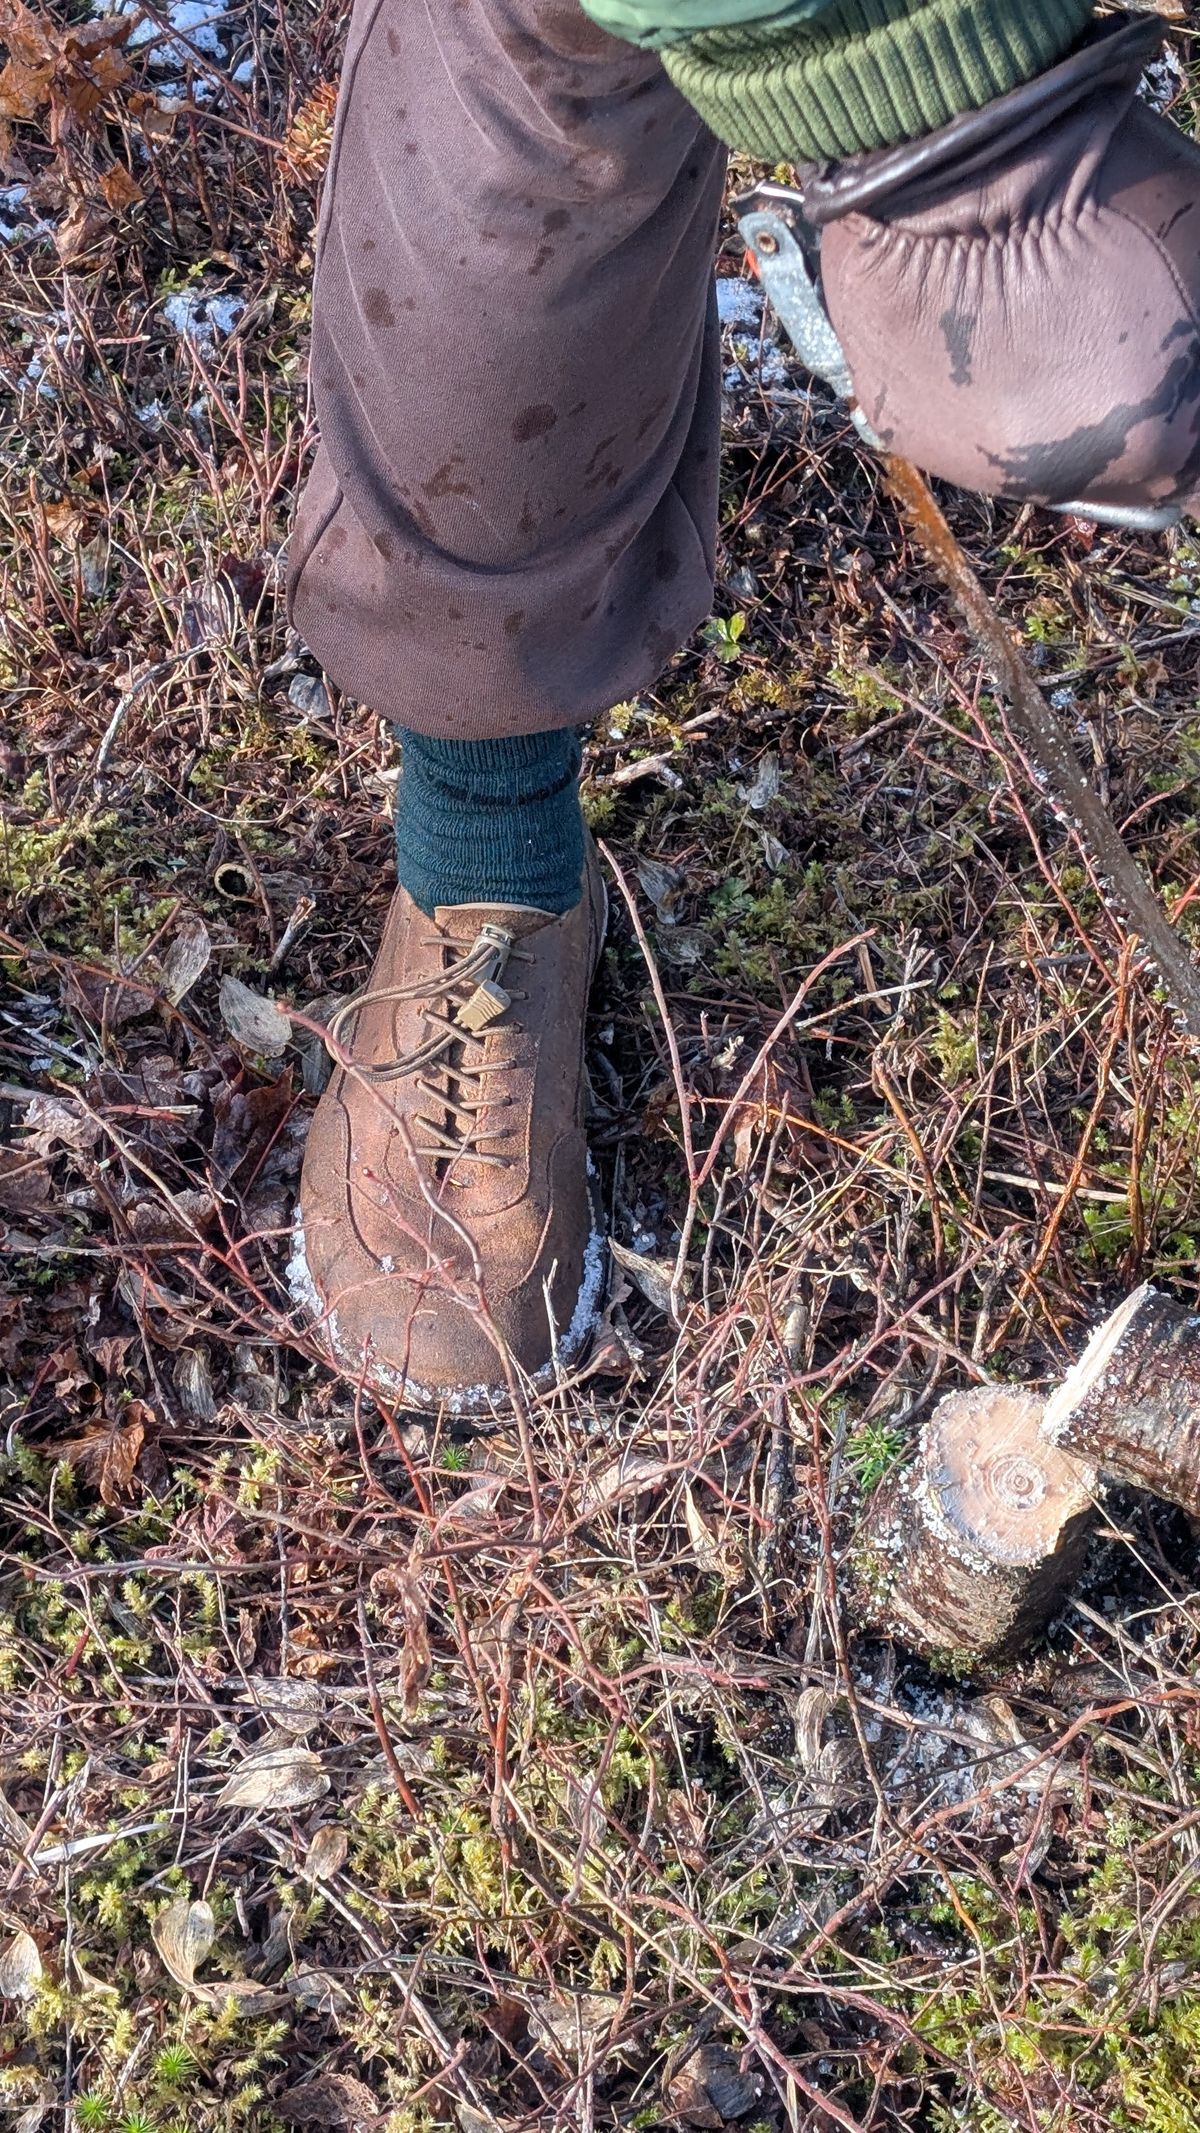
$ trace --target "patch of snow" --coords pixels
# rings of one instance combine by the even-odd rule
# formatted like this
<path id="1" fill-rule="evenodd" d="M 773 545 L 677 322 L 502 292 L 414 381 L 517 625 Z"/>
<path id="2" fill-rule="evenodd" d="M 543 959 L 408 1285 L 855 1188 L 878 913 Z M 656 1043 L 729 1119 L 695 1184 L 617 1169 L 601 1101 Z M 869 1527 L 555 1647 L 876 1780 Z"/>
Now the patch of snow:
<path id="1" fill-rule="evenodd" d="M 166 412 L 161 401 L 156 398 L 134 409 L 135 418 L 152 433 L 156 433 L 164 427 L 166 420 Z"/>
<path id="2" fill-rule="evenodd" d="M 715 284 L 718 315 L 723 326 L 739 325 L 757 328 L 761 321 L 764 301 L 761 289 L 754 283 L 740 276 L 720 277 Z"/>
<path id="3" fill-rule="evenodd" d="M 1157 57 L 1144 70 L 1138 85 L 1138 94 L 1155 112 L 1164 112 L 1186 84 L 1186 75 L 1181 59 L 1173 46 L 1165 45 Z"/>
<path id="4" fill-rule="evenodd" d="M 762 290 L 754 281 L 737 275 L 719 278 L 715 284 L 718 314 L 722 325 L 727 364 L 723 374 L 723 390 L 730 395 L 767 391 L 787 394 L 789 404 L 806 404 L 809 393 L 796 385 L 794 372 L 776 336 L 763 332 L 764 300 Z"/>
<path id="5" fill-rule="evenodd" d="M 175 36 L 165 36 L 158 23 L 144 14 L 139 0 L 114 0 L 116 4 L 101 11 L 135 18 L 127 43 L 130 51 L 150 47 L 146 57 L 150 66 L 158 69 L 185 68 L 199 55 L 222 61 L 226 53 L 217 28 L 226 12 L 229 0 L 174 0 L 164 11 L 166 20 Z"/>
<path id="6" fill-rule="evenodd" d="M 180 337 L 190 342 L 203 354 L 213 353 L 217 339 L 229 336 L 245 308 L 245 299 L 238 295 L 210 292 L 200 288 L 188 288 L 174 293 L 163 301 L 161 308 L 167 322 Z"/>
<path id="7" fill-rule="evenodd" d="M 750 343 L 743 339 L 735 339 L 731 349 L 737 361 L 725 373 L 723 381 L 726 392 L 733 392 L 748 381 L 770 388 L 787 387 L 791 381 L 789 368 L 777 344 L 769 337 L 759 342 Z"/>
<path id="8" fill-rule="evenodd" d="M 38 397 L 52 401 L 58 399 L 58 388 L 47 375 L 48 355 L 34 348 L 20 382 L 34 389 Z M 70 337 L 67 331 L 59 331 L 53 335 L 49 343 L 42 346 L 61 351 L 67 348 Z M 53 321 L 65 323 L 65 313 L 56 311 L 49 315 Z"/>
<path id="9" fill-rule="evenodd" d="M 53 223 L 37 216 L 29 205 L 29 187 L 22 182 L 0 187 L 0 243 L 15 243 L 52 234 Z"/>
<path id="10" fill-rule="evenodd" d="M 157 99 L 159 110 L 169 112 L 185 109 L 191 104 L 203 104 L 211 101 L 214 94 L 214 83 L 204 77 L 193 75 L 190 84 L 181 78 L 164 79 L 157 84 Z"/>
<path id="11" fill-rule="evenodd" d="M 231 77 L 234 83 L 239 86 L 247 86 L 253 83 L 256 72 L 256 66 L 253 58 L 246 58 L 234 69 Z"/>
<path id="12" fill-rule="evenodd" d="M 1075 690 L 1070 685 L 1063 685 L 1053 690 L 1050 695 L 1049 700 L 1052 707 L 1057 710 L 1064 711 L 1072 708 L 1076 700 Z"/>
<path id="13" fill-rule="evenodd" d="M 169 11 L 169 19 L 173 28 L 188 39 L 194 48 L 213 56 L 222 54 L 221 42 L 214 25 L 226 12 L 227 0 L 177 0 Z"/>
<path id="14" fill-rule="evenodd" d="M 45 377 L 45 360 L 40 356 L 34 353 L 21 377 L 20 383 L 34 387 L 39 397 L 53 399 L 57 397 L 56 389 Z"/>

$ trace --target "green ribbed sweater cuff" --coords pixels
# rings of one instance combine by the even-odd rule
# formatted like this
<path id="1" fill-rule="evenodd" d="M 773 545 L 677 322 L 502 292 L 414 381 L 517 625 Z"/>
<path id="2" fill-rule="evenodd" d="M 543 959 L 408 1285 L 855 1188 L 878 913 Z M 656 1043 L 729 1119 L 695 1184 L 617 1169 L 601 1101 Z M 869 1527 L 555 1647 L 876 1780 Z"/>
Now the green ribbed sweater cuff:
<path id="1" fill-rule="evenodd" d="M 1019 86 L 1056 62 L 1080 36 L 1094 12 L 1094 0 L 839 0 L 812 19 L 708 28 L 662 49 L 669 76 L 719 137 L 743 152 L 771 161 L 804 162 L 886 147 L 921 136 Z"/>

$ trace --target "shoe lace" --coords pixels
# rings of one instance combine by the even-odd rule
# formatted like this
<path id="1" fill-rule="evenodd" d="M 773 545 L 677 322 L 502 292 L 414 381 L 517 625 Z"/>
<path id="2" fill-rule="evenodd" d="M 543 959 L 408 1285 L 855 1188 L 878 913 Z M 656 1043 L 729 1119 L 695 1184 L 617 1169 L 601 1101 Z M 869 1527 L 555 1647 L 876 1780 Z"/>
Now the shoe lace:
<path id="1" fill-rule="evenodd" d="M 355 1068 L 360 1077 L 379 1084 L 415 1076 L 417 1091 L 435 1107 L 437 1117 L 418 1112 L 413 1123 L 430 1137 L 416 1143 L 417 1156 L 440 1164 L 467 1160 L 489 1167 L 507 1168 L 512 1156 L 484 1147 L 485 1142 L 505 1136 L 510 1099 L 491 1097 L 485 1083 L 510 1062 L 487 1058 L 487 1034 L 525 993 L 500 983 L 510 961 L 533 962 L 532 954 L 515 946 L 513 935 L 497 925 L 483 924 L 472 946 L 449 960 L 440 973 L 398 986 L 368 987 L 343 1003 L 328 1022 L 327 1046 L 336 1061 L 350 1021 L 368 1006 L 420 1001 L 420 1018 L 428 1034 L 404 1055 Z M 448 952 L 446 936 L 438 934 L 424 944 Z M 482 1113 L 491 1108 L 497 1122 L 485 1127 Z"/>

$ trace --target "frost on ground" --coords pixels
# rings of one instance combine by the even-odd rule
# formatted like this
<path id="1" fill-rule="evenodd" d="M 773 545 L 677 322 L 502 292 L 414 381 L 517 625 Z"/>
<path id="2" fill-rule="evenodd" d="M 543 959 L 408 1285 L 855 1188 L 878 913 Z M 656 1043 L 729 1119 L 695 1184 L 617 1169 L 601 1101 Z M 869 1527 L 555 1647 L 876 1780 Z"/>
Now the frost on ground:
<path id="1" fill-rule="evenodd" d="M 0 187 L 0 243 L 7 244 L 25 240 L 46 234 L 52 226 L 36 214 L 30 202 L 28 185 L 23 182 Z"/>
<path id="2" fill-rule="evenodd" d="M 1155 112 L 1164 112 L 1174 103 L 1186 85 L 1187 77 L 1182 61 L 1173 46 L 1167 44 L 1158 56 L 1144 71 L 1138 86 L 1138 94 Z"/>
<path id="3" fill-rule="evenodd" d="M 723 347 L 727 360 L 723 374 L 724 392 L 736 398 L 756 389 L 778 393 L 795 389 L 796 375 L 781 349 L 772 324 L 764 327 L 764 297 L 756 284 L 742 276 L 719 277 L 716 286 L 718 316 L 721 322 Z"/>
<path id="4" fill-rule="evenodd" d="M 100 12 L 115 13 L 135 18 L 127 44 L 132 52 L 149 46 L 146 56 L 150 65 L 164 70 L 184 68 L 199 55 L 219 61 L 225 58 L 225 48 L 218 30 L 227 13 L 228 0 L 177 0 L 163 11 L 162 19 L 176 35 L 165 35 L 161 24 L 143 11 L 139 0 L 118 0 L 116 5 Z"/>
<path id="5" fill-rule="evenodd" d="M 200 288 L 189 288 L 174 293 L 164 300 L 161 308 L 165 320 L 181 338 L 191 343 L 203 354 L 211 354 L 218 339 L 227 339 L 245 309 L 245 298 L 226 292 L 210 292 Z"/>

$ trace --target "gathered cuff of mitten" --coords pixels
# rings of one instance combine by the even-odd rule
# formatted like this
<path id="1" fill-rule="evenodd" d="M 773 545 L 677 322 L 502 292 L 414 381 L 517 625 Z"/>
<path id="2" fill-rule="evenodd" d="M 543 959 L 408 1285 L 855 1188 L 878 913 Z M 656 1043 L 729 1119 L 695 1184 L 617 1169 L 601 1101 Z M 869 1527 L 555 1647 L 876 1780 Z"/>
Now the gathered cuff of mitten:
<path id="1" fill-rule="evenodd" d="M 1011 91 L 1055 63 L 1081 35 L 1094 12 L 1094 0 L 839 0 L 811 21 L 712 28 L 663 49 L 666 71 L 715 133 L 733 147 L 769 161 L 808 162 L 888 147 L 918 138 Z"/>

